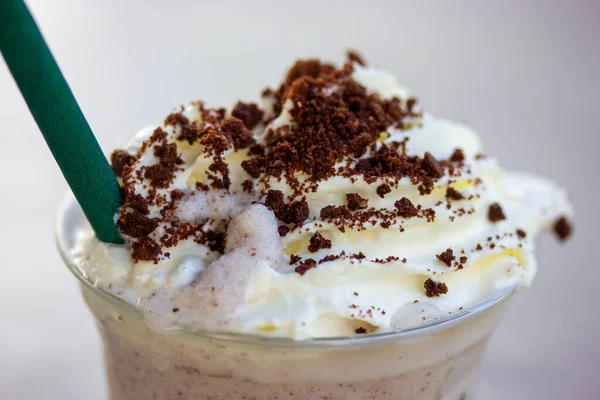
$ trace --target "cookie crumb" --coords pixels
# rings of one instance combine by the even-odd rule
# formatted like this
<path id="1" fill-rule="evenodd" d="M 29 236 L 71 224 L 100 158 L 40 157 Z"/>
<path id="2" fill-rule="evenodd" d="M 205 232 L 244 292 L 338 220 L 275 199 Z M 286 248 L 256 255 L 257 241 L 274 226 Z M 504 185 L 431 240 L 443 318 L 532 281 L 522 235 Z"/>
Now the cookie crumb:
<path id="1" fill-rule="evenodd" d="M 554 231 L 560 240 L 563 241 L 570 237 L 572 233 L 572 226 L 568 219 L 564 216 L 562 216 L 555 222 L 554 227 Z"/>
<path id="2" fill-rule="evenodd" d="M 465 160 L 465 157 L 463 152 L 460 148 L 456 148 L 450 158 L 451 161 L 456 162 L 461 162 Z"/>
<path id="3" fill-rule="evenodd" d="M 290 229 L 286 226 L 284 225 L 282 225 L 278 227 L 278 232 L 280 236 L 281 237 L 282 237 L 286 236 Z"/>
<path id="4" fill-rule="evenodd" d="M 124 168 L 133 165 L 137 159 L 136 157 L 123 150 L 116 150 L 112 152 L 110 159 L 111 159 L 111 166 L 116 177 L 122 177 Z"/>
<path id="5" fill-rule="evenodd" d="M 359 194 L 355 193 L 347 193 L 346 196 L 348 207 L 350 210 L 355 211 L 360 209 L 364 209 L 368 207 L 368 199 L 363 198 Z"/>
<path id="6" fill-rule="evenodd" d="M 446 198 L 452 200 L 456 200 L 456 201 L 464 199 L 464 196 L 459 192 L 453 188 L 448 186 L 446 194 Z"/>
<path id="7" fill-rule="evenodd" d="M 445 264 L 449 267 L 452 265 L 452 261 L 454 261 L 456 257 L 453 254 L 453 250 L 449 248 L 448 249 L 441 253 L 437 255 L 436 256 L 437 259 Z"/>
<path id="8" fill-rule="evenodd" d="M 408 198 L 404 197 L 399 200 L 397 200 L 394 204 L 397 210 L 399 215 L 404 218 L 409 218 L 414 217 L 418 215 L 418 210 Z"/>
<path id="9" fill-rule="evenodd" d="M 317 232 L 310 238 L 309 243 L 308 250 L 313 253 L 317 252 L 321 249 L 328 249 L 332 247 L 332 245 L 331 240 L 325 238 L 318 232 Z"/>
<path id="10" fill-rule="evenodd" d="M 295 272 L 301 275 L 303 275 L 310 269 L 315 268 L 317 264 L 315 260 L 311 258 L 304 260 L 299 266 L 295 268 Z"/>
<path id="11" fill-rule="evenodd" d="M 244 125 L 247 129 L 251 130 L 261 121 L 263 117 L 263 113 L 258 107 L 255 103 L 248 103 L 238 102 L 233 109 L 231 114 L 235 117 L 242 121 Z"/>
<path id="12" fill-rule="evenodd" d="M 422 168 L 428 172 L 428 175 L 434 178 L 439 178 L 444 175 L 444 171 L 442 167 L 436 158 L 430 153 L 426 152 L 423 159 L 422 164 Z"/>
<path id="13" fill-rule="evenodd" d="M 347 53 L 347 59 L 352 62 L 354 62 L 362 66 L 366 66 L 367 65 L 362 56 L 356 51 L 352 50 L 348 50 Z"/>
<path id="14" fill-rule="evenodd" d="M 387 184 L 382 184 L 377 187 L 376 192 L 379 197 L 384 198 L 386 194 L 390 193 L 391 191 L 391 189 L 389 185 Z"/>
<path id="15" fill-rule="evenodd" d="M 429 297 L 438 297 L 442 294 L 446 294 L 448 291 L 448 289 L 445 283 L 437 281 L 437 282 L 432 280 L 431 277 L 424 282 L 424 286 L 426 291 L 426 296 Z"/>
<path id="16" fill-rule="evenodd" d="M 506 217 L 504 213 L 502 208 L 499 203 L 494 203 L 489 206 L 488 215 L 488 219 L 493 223 L 506 219 Z"/>

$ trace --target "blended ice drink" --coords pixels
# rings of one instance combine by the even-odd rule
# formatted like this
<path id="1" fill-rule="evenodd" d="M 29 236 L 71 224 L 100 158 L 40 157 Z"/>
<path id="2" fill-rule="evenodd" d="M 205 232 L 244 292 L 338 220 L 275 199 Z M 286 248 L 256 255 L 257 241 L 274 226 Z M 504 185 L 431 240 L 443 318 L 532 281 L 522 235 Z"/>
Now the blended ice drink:
<path id="1" fill-rule="evenodd" d="M 561 240 L 570 235 L 571 206 L 565 191 L 545 178 L 502 170 L 494 159 L 484 156 L 477 135 L 470 127 L 433 117 L 389 73 L 367 65 L 353 52 L 341 68 L 316 60 L 297 61 L 278 88 L 264 90 L 258 104 L 238 102 L 231 111 L 197 102 L 169 114 L 161 125 L 142 130 L 125 149 L 112 152 L 111 163 L 122 187 L 123 203 L 116 220 L 125 245 L 100 243 L 73 201 L 66 203 L 59 226 L 59 245 L 67 262 L 81 280 L 85 299 L 97 318 L 105 347 L 111 399 L 263 400 L 472 399 L 480 354 L 501 315 L 504 301 L 518 286 L 529 285 L 537 270 L 534 254 L 535 237 L 543 230 L 554 230 Z"/>

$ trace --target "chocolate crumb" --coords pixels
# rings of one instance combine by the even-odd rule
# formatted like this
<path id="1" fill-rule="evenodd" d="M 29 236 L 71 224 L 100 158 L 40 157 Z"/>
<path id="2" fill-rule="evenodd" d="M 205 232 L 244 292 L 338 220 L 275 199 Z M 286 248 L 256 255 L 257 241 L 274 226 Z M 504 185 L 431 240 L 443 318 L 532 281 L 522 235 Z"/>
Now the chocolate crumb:
<path id="1" fill-rule="evenodd" d="M 305 199 L 288 204 L 285 203 L 283 193 L 278 190 L 269 190 L 264 204 L 272 210 L 277 218 L 287 224 L 301 225 L 309 216 L 309 211 L 308 204 Z"/>
<path id="2" fill-rule="evenodd" d="M 450 158 L 451 161 L 456 162 L 460 162 L 464 161 L 465 157 L 463 152 L 460 148 L 456 148 Z"/>
<path id="3" fill-rule="evenodd" d="M 284 222 L 297 225 L 301 225 L 309 216 L 309 209 L 307 201 L 303 198 L 302 200 L 293 202 L 290 206 L 290 212 L 288 215 L 287 219 L 283 219 Z"/>
<path id="4" fill-rule="evenodd" d="M 159 145 L 154 148 L 154 155 L 167 165 L 171 166 L 172 165 L 179 165 L 183 162 L 178 155 L 177 150 L 177 146 L 174 142 L 170 144 L 163 144 Z"/>
<path id="5" fill-rule="evenodd" d="M 173 313 L 175 313 L 179 312 L 180 309 L 178 307 L 174 307 L 172 310 Z"/>
<path id="6" fill-rule="evenodd" d="M 269 190 L 265 201 L 265 205 L 272 210 L 277 218 L 281 217 L 277 214 L 283 214 L 286 207 L 283 192 L 276 190 Z"/>
<path id="7" fill-rule="evenodd" d="M 181 112 L 176 112 L 169 114 L 166 118 L 164 122 L 165 125 L 178 126 L 184 126 L 189 124 L 190 123 L 188 118 L 184 116 Z"/>
<path id="8" fill-rule="evenodd" d="M 378 186 L 376 191 L 379 196 L 379 197 L 384 198 L 386 194 L 390 193 L 391 191 L 391 189 L 389 185 L 387 184 L 382 184 Z"/>
<path id="9" fill-rule="evenodd" d="M 562 241 L 566 240 L 572 233 L 572 226 L 568 219 L 564 216 L 562 216 L 555 222 L 554 226 L 554 230 L 559 239 Z"/>
<path id="10" fill-rule="evenodd" d="M 331 205 L 324 207 L 320 212 L 320 217 L 321 219 L 325 219 L 336 218 L 343 214 L 343 211 L 339 208 L 335 206 Z"/>
<path id="11" fill-rule="evenodd" d="M 355 328 L 355 333 L 358 334 L 366 334 L 367 332 L 367 331 L 364 327 L 360 327 L 356 329 Z"/>
<path id="12" fill-rule="evenodd" d="M 314 268 L 315 268 L 317 264 L 315 260 L 311 258 L 304 260 L 299 266 L 295 268 L 295 272 L 301 274 L 299 275 L 304 275 L 309 269 Z"/>
<path id="13" fill-rule="evenodd" d="M 366 151 L 368 147 L 372 144 L 373 140 L 370 134 L 364 132 L 354 138 L 351 142 L 350 147 L 355 157 L 361 157 Z"/>
<path id="14" fill-rule="evenodd" d="M 159 188 L 164 188 L 168 187 L 172 180 L 174 175 L 172 167 L 165 163 L 161 162 L 160 163 L 147 167 L 143 176 L 151 181 L 152 186 Z"/>
<path id="15" fill-rule="evenodd" d="M 399 215 L 404 218 L 409 218 L 414 217 L 418 215 L 418 210 L 408 198 L 404 197 L 399 200 L 395 201 L 394 205 L 397 210 Z"/>
<path id="16" fill-rule="evenodd" d="M 323 258 L 323 259 L 319 261 L 319 264 L 326 262 L 328 262 L 336 260 L 342 257 L 338 256 L 340 255 L 335 255 L 331 254 L 333 255 L 328 255 Z"/>
<path id="17" fill-rule="evenodd" d="M 195 123 L 190 123 L 192 124 L 182 125 L 181 132 L 177 138 L 177 140 L 183 141 L 187 141 L 190 145 L 194 144 L 200 137 L 204 135 L 205 132 L 202 127 Z"/>
<path id="18" fill-rule="evenodd" d="M 233 109 L 231 114 L 242 121 L 244 125 L 247 129 L 252 130 L 262 119 L 263 113 L 258 107 L 255 103 L 248 103 L 238 102 Z"/>
<path id="19" fill-rule="evenodd" d="M 296 263 L 302 259 L 303 258 L 299 256 L 294 254 L 291 254 L 290 257 L 289 265 L 295 264 Z"/>
<path id="20" fill-rule="evenodd" d="M 453 188 L 448 186 L 446 194 L 446 198 L 452 200 L 456 200 L 456 201 L 464 199 L 464 196 L 459 192 Z"/>
<path id="21" fill-rule="evenodd" d="M 347 58 L 349 61 L 357 63 L 362 66 L 366 66 L 366 63 L 359 53 L 353 50 L 349 50 L 348 52 L 347 50 Z"/>
<path id="22" fill-rule="evenodd" d="M 430 153 L 426 152 L 422 161 L 422 168 L 427 171 L 428 175 L 434 178 L 439 178 L 444 175 L 444 171 L 442 167 L 435 157 Z"/>
<path id="23" fill-rule="evenodd" d="M 261 144 L 255 144 L 249 147 L 250 154 L 255 155 L 264 155 L 265 153 L 265 146 Z"/>
<path id="24" fill-rule="evenodd" d="M 488 214 L 488 218 L 491 222 L 495 223 L 499 221 L 507 219 L 506 218 L 506 217 L 501 206 L 497 203 L 494 203 L 489 206 Z"/>
<path id="25" fill-rule="evenodd" d="M 368 199 L 362 198 L 359 194 L 355 193 L 347 193 L 346 196 L 348 207 L 350 210 L 355 211 L 360 209 L 364 209 L 368 207 Z"/>
<path id="26" fill-rule="evenodd" d="M 226 239 L 226 233 L 217 233 L 211 230 L 210 230 L 205 233 L 204 237 L 204 241 L 210 250 L 218 252 L 224 254 L 225 243 Z"/>
<path id="27" fill-rule="evenodd" d="M 299 79 L 303 77 L 309 77 L 314 79 L 320 76 L 329 74 L 335 71 L 335 67 L 330 64 L 323 63 L 319 60 L 315 59 L 309 59 L 307 60 L 298 60 L 294 65 L 288 72 L 286 79 L 286 83 L 290 84 Z"/>
<path id="28" fill-rule="evenodd" d="M 136 194 L 125 193 L 123 196 L 124 200 L 123 199 L 122 209 L 126 211 L 130 208 L 144 215 L 148 215 L 150 211 L 149 210 L 149 205 L 147 200 L 143 196 Z"/>
<path id="29" fill-rule="evenodd" d="M 258 158 L 256 158 L 252 159 L 244 160 L 241 164 L 241 165 L 245 172 L 253 178 L 258 179 L 261 173 L 261 167 L 262 169 L 264 163 L 262 159 Z"/>
<path id="30" fill-rule="evenodd" d="M 526 238 L 527 234 L 526 233 L 523 229 L 517 229 L 516 232 L 517 236 L 521 239 L 522 239 Z"/>
<path id="31" fill-rule="evenodd" d="M 316 252 L 321 249 L 327 249 L 332 247 L 332 245 L 331 240 L 325 238 L 318 232 L 317 232 L 310 238 L 309 243 L 308 250 L 311 252 Z"/>
<path id="32" fill-rule="evenodd" d="M 127 166 L 130 166 L 134 164 L 136 160 L 136 157 L 123 150 L 116 150 L 112 152 L 110 159 L 111 159 L 111 166 L 114 172 L 115 176 L 122 177 L 124 168 Z"/>
<path id="33" fill-rule="evenodd" d="M 282 225 L 278 227 L 278 232 L 281 237 L 282 237 L 286 236 L 290 229 L 286 226 L 284 225 Z"/>
<path id="34" fill-rule="evenodd" d="M 161 248 L 159 244 L 155 241 L 149 237 L 142 237 L 132 243 L 132 256 L 135 261 L 153 261 L 157 262 L 156 259 L 161 252 Z"/>
<path id="35" fill-rule="evenodd" d="M 229 141 L 233 143 L 235 150 L 243 149 L 247 148 L 255 144 L 255 140 L 252 134 L 244 124 L 242 120 L 234 117 L 229 117 L 224 120 L 221 126 L 222 131 Z"/>
<path id="36" fill-rule="evenodd" d="M 117 222 L 118 228 L 124 234 L 136 238 L 141 238 L 150 234 L 158 225 L 158 220 L 147 217 L 136 211 L 121 214 Z"/>
<path id="37" fill-rule="evenodd" d="M 434 281 L 430 278 L 424 282 L 424 285 L 427 297 L 438 297 L 442 294 L 446 294 L 448 291 L 446 284 L 442 282 L 438 282 Z"/>
<path id="38" fill-rule="evenodd" d="M 452 265 L 452 261 L 454 261 L 456 257 L 453 254 L 453 250 L 449 248 L 448 249 L 441 253 L 437 255 L 436 254 L 436 258 L 445 264 L 449 267 Z"/>

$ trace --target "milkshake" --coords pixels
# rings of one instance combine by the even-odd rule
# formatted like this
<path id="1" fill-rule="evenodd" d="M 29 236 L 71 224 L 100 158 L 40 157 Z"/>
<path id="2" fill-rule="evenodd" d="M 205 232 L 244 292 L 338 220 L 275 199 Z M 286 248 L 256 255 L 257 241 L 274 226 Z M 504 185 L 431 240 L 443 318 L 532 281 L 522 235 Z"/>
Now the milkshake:
<path id="1" fill-rule="evenodd" d="M 231 110 L 211 107 L 201 100 L 175 110 L 159 125 L 141 130 L 124 149 L 113 152 L 110 161 L 122 187 L 123 205 L 115 219 L 126 245 L 116 245 L 99 242 L 72 200 L 65 204 L 59 224 L 59 246 L 67 263 L 82 282 L 84 297 L 97 319 L 105 346 L 111 399 L 462 399 L 473 398 L 477 364 L 485 344 L 501 315 L 504 301 L 517 287 L 530 285 L 537 269 L 534 253 L 535 237 L 544 230 L 553 230 L 562 241 L 571 234 L 571 206 L 565 190 L 544 178 L 502 169 L 495 159 L 486 156 L 476 133 L 470 127 L 431 116 L 389 72 L 368 65 L 354 52 L 340 68 L 315 59 L 297 61 L 277 88 L 263 90 L 258 103 L 238 102 Z"/>

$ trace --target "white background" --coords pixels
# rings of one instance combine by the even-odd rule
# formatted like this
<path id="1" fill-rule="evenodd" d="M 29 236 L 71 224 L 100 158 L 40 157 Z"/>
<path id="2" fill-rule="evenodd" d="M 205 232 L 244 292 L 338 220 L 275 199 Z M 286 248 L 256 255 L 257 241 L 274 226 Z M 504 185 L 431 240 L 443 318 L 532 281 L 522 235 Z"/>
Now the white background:
<path id="1" fill-rule="evenodd" d="M 427 108 L 441 116 L 466 120 L 480 131 L 488 154 L 499 157 L 506 167 L 530 170 L 552 177 L 569 188 L 577 210 L 575 239 L 562 247 L 550 236 L 540 241 L 540 272 L 532 288 L 521 291 L 512 301 L 508 314 L 491 342 L 484 361 L 479 399 L 593 399 L 600 393 L 600 353 L 598 231 L 600 116 L 600 3 L 592 1 L 433 1 L 423 2 L 385 1 L 221 2 L 155 1 L 29 0 L 29 4 L 105 151 L 123 143 L 134 132 L 147 124 L 160 122 L 172 107 L 201 97 L 216 105 L 229 105 L 239 98 L 252 100 L 265 85 L 274 85 L 297 56 L 320 56 L 340 61 L 346 47 L 359 48 L 370 62 L 387 67 L 418 95 Z M 0 208 L 3 212 L 0 223 L 0 399 L 106 399 L 99 339 L 73 279 L 60 262 L 52 240 L 53 214 L 67 188 L 4 64 L 0 62 Z"/>

